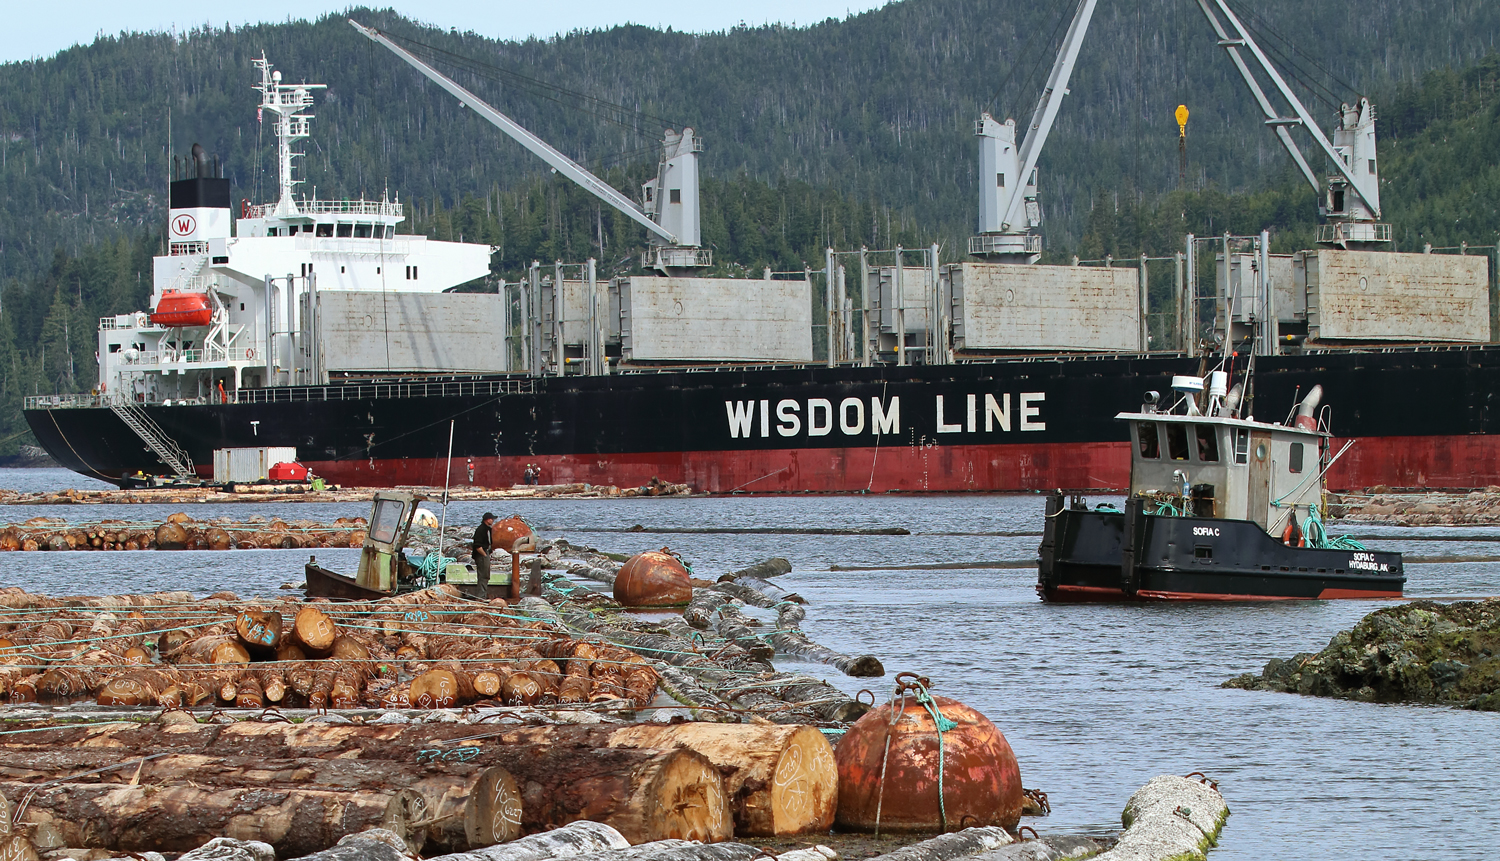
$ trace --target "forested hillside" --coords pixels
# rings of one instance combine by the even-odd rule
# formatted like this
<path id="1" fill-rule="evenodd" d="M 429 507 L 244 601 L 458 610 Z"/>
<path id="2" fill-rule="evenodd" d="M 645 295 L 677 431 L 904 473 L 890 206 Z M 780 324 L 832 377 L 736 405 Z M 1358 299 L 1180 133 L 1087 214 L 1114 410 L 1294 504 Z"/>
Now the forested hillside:
<path id="1" fill-rule="evenodd" d="M 600 258 L 605 274 L 629 268 L 643 243 L 643 231 L 562 179 L 336 16 L 317 22 L 104 39 L 44 61 L 0 65 L 0 455 L 26 438 L 18 407 L 24 394 L 85 389 L 93 383 L 97 317 L 144 306 L 152 256 L 159 252 L 167 167 L 196 140 L 224 159 L 238 198 L 264 200 L 275 182 L 271 134 L 256 122 L 253 58 L 263 51 L 291 79 L 327 83 L 305 151 L 305 190 L 324 197 L 397 194 L 408 204 L 415 232 L 494 244 L 496 274 L 513 278 L 531 260 Z M 499 80 L 458 72 L 461 81 L 628 192 L 654 171 L 659 121 L 692 125 L 705 136 L 703 233 L 723 272 L 819 266 L 823 247 L 944 245 L 944 259 L 958 259 L 975 217 L 973 122 L 981 109 L 1027 118 L 1072 4 L 1013 0 L 907 0 L 867 14 L 803 29 L 767 27 L 696 36 L 631 27 L 514 44 L 422 29 L 388 12 L 351 12 L 357 19 L 509 71 Z M 1315 217 L 1314 198 L 1263 125 L 1194 3 L 1102 2 L 1058 123 L 1041 161 L 1048 257 L 1161 254 L 1177 249 L 1183 234 L 1272 230 L 1279 250 L 1309 245 Z M 1332 123 L 1327 97 L 1347 80 L 1377 102 L 1385 209 L 1400 248 L 1493 243 L 1500 228 L 1500 125 L 1500 3 L 1264 2 L 1255 7 L 1257 26 L 1288 34 L 1327 71 L 1293 54 L 1311 81 L 1335 90 L 1308 104 Z M 1188 182 L 1178 187 L 1176 104 L 1190 105 Z M 632 112 L 575 110 L 591 104 L 571 92 L 630 106 Z M 521 75 L 565 88 L 539 90 Z"/>
<path id="2" fill-rule="evenodd" d="M 908 214 L 936 236 L 966 236 L 974 222 L 974 121 L 982 108 L 1027 119 L 1073 4 L 1032 0 L 905 0 L 853 18 L 802 28 L 762 27 L 699 35 L 626 27 L 516 43 L 424 29 L 389 12 L 353 11 L 349 16 L 445 50 L 699 130 L 707 141 L 703 171 L 715 179 L 800 180 Z M 379 195 L 386 187 L 406 198 L 456 200 L 525 187 L 544 170 L 535 159 L 347 25 L 342 14 L 319 21 L 101 39 L 46 60 L 0 65 L 0 274 L 22 275 L 47 265 L 56 246 L 75 251 L 93 240 L 158 222 L 169 157 L 198 141 L 225 159 L 238 196 L 261 200 L 273 182 L 271 136 L 256 122 L 253 59 L 263 51 L 291 79 L 327 83 L 307 150 L 305 179 L 323 195 Z M 1191 185 L 1233 190 L 1265 188 L 1287 163 L 1192 0 L 1101 2 L 1041 168 L 1049 245 L 1075 245 L 1094 191 L 1127 186 L 1154 193 L 1176 186 L 1176 104 L 1188 103 Z M 1368 92 L 1386 91 L 1431 69 L 1468 63 L 1493 50 L 1500 31 L 1500 3 L 1393 0 L 1265 0 L 1242 8 L 1247 20 L 1338 97 L 1347 98 L 1339 79 Z M 513 76 L 506 83 L 463 74 L 463 82 L 573 156 L 594 164 L 627 154 L 649 162 L 653 139 L 577 108 L 577 100 L 538 93 Z M 1325 74 L 1275 39 L 1280 32 L 1329 71 Z M 1331 105 L 1311 98 L 1312 109 L 1331 121 Z"/>

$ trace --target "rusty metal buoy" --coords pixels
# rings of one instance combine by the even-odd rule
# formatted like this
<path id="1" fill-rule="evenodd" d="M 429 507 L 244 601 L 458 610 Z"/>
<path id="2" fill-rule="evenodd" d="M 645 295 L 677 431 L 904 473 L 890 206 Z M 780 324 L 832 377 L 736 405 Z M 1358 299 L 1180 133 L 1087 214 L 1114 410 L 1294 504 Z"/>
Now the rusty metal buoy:
<path id="1" fill-rule="evenodd" d="M 491 527 L 491 544 L 494 549 L 505 552 L 522 552 L 536 550 L 535 537 L 529 525 L 519 516 L 513 515 L 498 521 Z"/>
<path id="2" fill-rule="evenodd" d="M 926 681 L 904 673 L 897 677 L 898 693 L 893 707 L 889 702 L 867 713 L 848 730 L 835 749 L 840 783 L 836 827 L 856 831 L 903 831 L 956 830 L 968 827 L 997 825 L 1013 831 L 1019 822 L 1023 800 L 1019 768 L 1012 749 L 999 729 L 981 713 L 953 699 L 931 695 L 930 704 L 951 727 L 942 732 L 941 805 L 939 794 L 939 739 L 933 716 L 919 697 L 926 695 Z"/>
<path id="3" fill-rule="evenodd" d="M 616 600 L 626 607 L 641 608 L 679 606 L 687 604 L 693 595 L 689 574 L 680 559 L 667 548 L 657 551 L 645 551 L 630 558 L 619 570 L 614 584 L 613 593 Z"/>

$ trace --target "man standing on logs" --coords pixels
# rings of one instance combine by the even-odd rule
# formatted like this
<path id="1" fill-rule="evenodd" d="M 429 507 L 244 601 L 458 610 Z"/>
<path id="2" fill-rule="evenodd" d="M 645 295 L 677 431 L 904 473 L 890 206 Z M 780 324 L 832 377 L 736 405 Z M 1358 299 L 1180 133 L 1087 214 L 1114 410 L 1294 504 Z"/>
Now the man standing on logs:
<path id="1" fill-rule="evenodd" d="M 496 517 L 492 513 L 486 512 L 482 518 L 481 524 L 476 529 L 471 542 L 471 548 L 476 571 L 477 597 L 482 600 L 487 598 L 487 588 L 490 570 L 490 554 L 492 547 L 492 528 Z"/>

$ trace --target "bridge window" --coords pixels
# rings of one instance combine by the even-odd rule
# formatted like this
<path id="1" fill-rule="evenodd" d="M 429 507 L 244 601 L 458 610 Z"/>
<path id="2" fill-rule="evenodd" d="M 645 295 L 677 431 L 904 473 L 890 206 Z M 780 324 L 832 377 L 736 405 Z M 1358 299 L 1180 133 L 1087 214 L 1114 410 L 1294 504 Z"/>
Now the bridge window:
<path id="1" fill-rule="evenodd" d="M 1219 459 L 1219 447 L 1216 429 L 1214 425 L 1201 424 L 1195 426 L 1196 430 L 1198 461 L 1208 463 L 1217 463 Z"/>
<path id="2" fill-rule="evenodd" d="M 384 234 L 386 239 L 392 239 L 394 236 L 394 225 L 387 225 L 385 228 L 385 232 Z"/>
<path id="3" fill-rule="evenodd" d="M 354 236 L 357 238 L 370 238 L 372 234 L 372 226 L 369 224 L 356 224 L 354 227 Z"/>
<path id="4" fill-rule="evenodd" d="M 337 226 L 337 237 L 342 238 L 352 237 L 353 225 L 349 223 L 339 223 Z"/>
<path id="5" fill-rule="evenodd" d="M 1293 443 L 1290 448 L 1289 469 L 1290 473 L 1302 473 L 1304 466 L 1304 444 L 1300 443 Z"/>
<path id="6" fill-rule="evenodd" d="M 1138 422 L 1137 431 L 1140 455 L 1144 459 L 1160 459 L 1160 444 L 1155 422 Z"/>
<path id="7" fill-rule="evenodd" d="M 1165 425 L 1169 458 L 1176 460 L 1189 460 L 1189 450 L 1186 425 L 1173 423 Z"/>
<path id="8" fill-rule="evenodd" d="M 316 226 L 316 237 L 332 237 L 334 224 L 329 223 L 321 223 Z"/>

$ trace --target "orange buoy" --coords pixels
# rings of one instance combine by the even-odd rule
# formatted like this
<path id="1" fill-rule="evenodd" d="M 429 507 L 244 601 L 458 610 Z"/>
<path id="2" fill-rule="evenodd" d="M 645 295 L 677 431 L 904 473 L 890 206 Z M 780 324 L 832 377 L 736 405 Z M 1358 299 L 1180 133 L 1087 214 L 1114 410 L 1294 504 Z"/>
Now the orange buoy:
<path id="1" fill-rule="evenodd" d="M 208 293 L 191 293 L 169 290 L 164 293 L 150 317 L 152 323 L 159 326 L 178 327 L 211 325 L 213 312 Z"/>
<path id="2" fill-rule="evenodd" d="M 890 702 L 867 713 L 851 727 L 836 747 L 839 786 L 836 828 L 852 830 L 926 831 L 997 825 L 1013 831 L 1019 823 L 1023 798 L 1019 768 L 1013 752 L 1000 730 L 981 713 L 957 701 L 939 696 L 930 697 L 933 708 L 953 726 L 942 732 L 941 783 L 938 733 L 931 712 L 916 698 L 926 690 L 908 685 L 894 703 L 899 712 L 893 724 Z"/>
<path id="3" fill-rule="evenodd" d="M 626 607 L 642 608 L 686 605 L 692 596 L 692 587 L 687 570 L 678 557 L 666 548 L 659 551 L 646 551 L 631 557 L 619 570 L 613 588 L 614 598 Z"/>
<path id="4" fill-rule="evenodd" d="M 491 528 L 491 548 L 505 552 L 519 552 L 532 551 L 536 549 L 534 533 L 528 524 L 517 514 L 495 522 Z"/>

